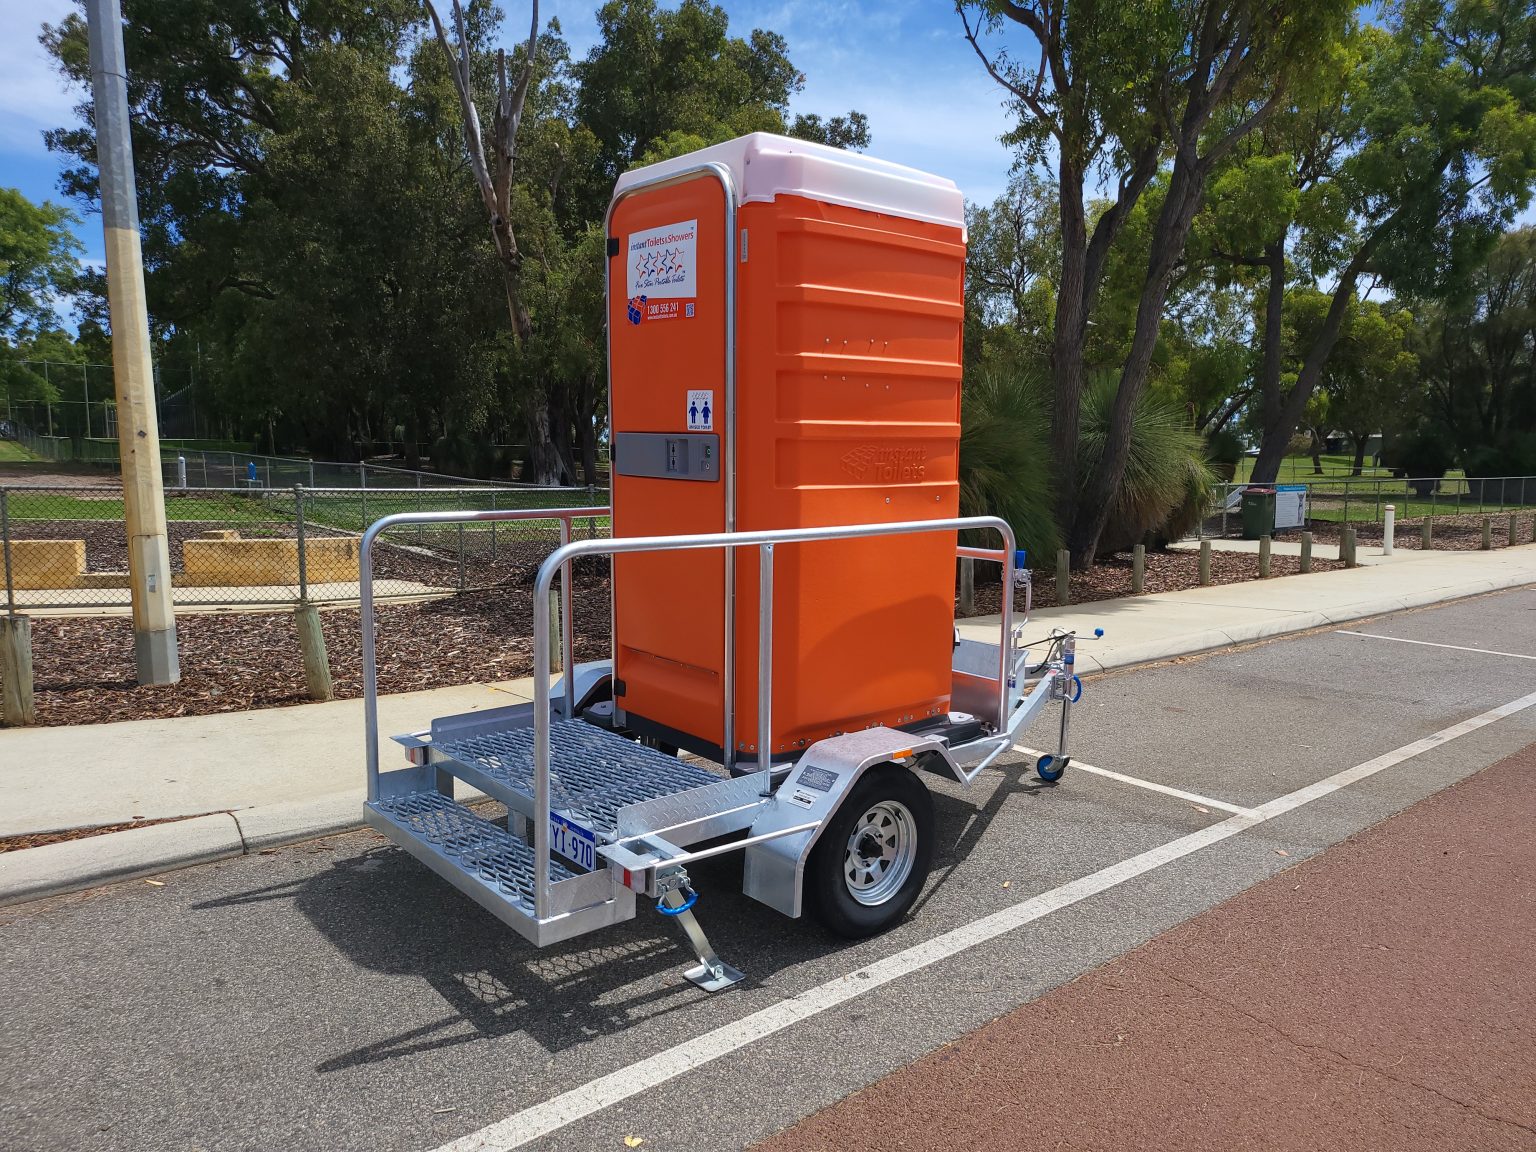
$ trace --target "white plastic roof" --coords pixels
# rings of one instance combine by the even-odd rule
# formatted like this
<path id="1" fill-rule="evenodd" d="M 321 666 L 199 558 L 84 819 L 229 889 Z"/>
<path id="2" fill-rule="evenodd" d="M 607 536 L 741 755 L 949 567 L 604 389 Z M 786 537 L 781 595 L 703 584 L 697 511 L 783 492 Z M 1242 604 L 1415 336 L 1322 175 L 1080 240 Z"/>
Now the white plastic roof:
<path id="1" fill-rule="evenodd" d="M 732 174 L 739 203 L 771 201 L 779 194 L 790 194 L 875 212 L 964 229 L 964 199 L 954 182 L 897 164 L 817 144 L 768 133 L 754 133 L 671 159 L 628 171 L 617 179 L 615 198 L 633 186 L 711 162 L 723 164 Z"/>

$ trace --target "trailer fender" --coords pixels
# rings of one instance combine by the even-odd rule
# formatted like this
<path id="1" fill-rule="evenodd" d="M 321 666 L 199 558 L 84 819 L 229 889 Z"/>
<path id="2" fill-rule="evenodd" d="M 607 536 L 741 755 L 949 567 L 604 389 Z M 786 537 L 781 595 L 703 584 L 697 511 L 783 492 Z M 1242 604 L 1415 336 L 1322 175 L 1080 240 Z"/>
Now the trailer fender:
<path id="1" fill-rule="evenodd" d="M 802 915 L 804 870 L 818 838 L 849 792 L 868 769 L 889 762 L 911 763 L 924 752 L 944 749 L 943 741 L 934 737 L 921 738 L 882 726 L 824 739 L 808 749 L 775 793 L 775 800 L 753 823 L 750 835 L 758 836 L 816 820 L 816 828 L 755 844 L 745 850 L 743 891 L 749 896 L 795 919 Z"/>

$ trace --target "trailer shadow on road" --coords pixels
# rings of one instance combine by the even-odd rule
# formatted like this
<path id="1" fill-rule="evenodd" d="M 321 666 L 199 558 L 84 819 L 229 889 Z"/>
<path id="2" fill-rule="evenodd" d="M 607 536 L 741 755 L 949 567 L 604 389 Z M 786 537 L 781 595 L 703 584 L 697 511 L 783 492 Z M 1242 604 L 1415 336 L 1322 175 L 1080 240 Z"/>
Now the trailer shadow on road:
<path id="1" fill-rule="evenodd" d="M 934 789 L 936 848 L 930 879 L 908 916 L 919 916 L 929 901 L 939 894 L 956 869 L 966 860 L 1011 799 L 1032 796 L 1057 788 L 1057 783 L 1044 781 L 1024 771 L 1022 765 L 1009 763 L 1001 781 L 981 805 L 976 805 L 973 793 L 952 796 Z"/>
<path id="2" fill-rule="evenodd" d="M 382 843 L 356 855 L 339 855 L 329 866 L 303 879 L 244 890 L 190 906 L 193 913 L 287 900 L 356 971 L 423 980 L 451 1010 L 442 1017 L 335 1054 L 313 1065 L 322 1074 L 522 1033 L 550 1056 L 670 1014 L 697 1010 L 709 999 L 680 975 L 693 959 L 682 936 L 643 901 L 635 919 L 581 939 L 537 950 L 458 892 L 445 887 L 403 851 Z M 824 931 L 810 918 L 792 922 L 741 893 L 741 857 L 731 854 L 694 865 L 694 877 L 701 895 L 701 921 L 721 955 L 738 961 L 750 984 L 759 984 L 787 969 L 815 962 L 855 946 Z M 1033 778 L 1009 774 L 978 808 L 971 800 L 935 790 L 936 849 L 932 875 L 912 915 L 934 897 L 1011 799 L 1053 787 Z M 900 945 L 869 943 L 882 952 Z"/>

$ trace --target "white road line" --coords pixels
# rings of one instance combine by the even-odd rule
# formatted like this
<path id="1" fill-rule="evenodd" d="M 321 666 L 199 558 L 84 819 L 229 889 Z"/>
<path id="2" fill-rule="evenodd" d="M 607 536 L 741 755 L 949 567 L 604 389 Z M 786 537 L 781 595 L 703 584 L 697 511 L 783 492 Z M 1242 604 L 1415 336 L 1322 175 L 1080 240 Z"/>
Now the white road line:
<path id="1" fill-rule="evenodd" d="M 1531 660 L 1536 660 L 1536 655 L 1519 654 L 1508 652 L 1440 643 L 1347 630 L 1337 630 L 1338 634 L 1392 641 L 1396 642 L 1512 658 Z"/>
<path id="2" fill-rule="evenodd" d="M 1186 791 L 1088 764 L 1074 758 L 1070 762 L 1071 771 L 1079 770 L 1191 802 L 1200 805 L 1221 810 L 1235 815 L 1246 816 L 1255 816 L 1255 810 Z M 1041 751 L 1015 744 L 1015 750 L 1033 757 L 1041 756 Z"/>
<path id="3" fill-rule="evenodd" d="M 577 1121 L 651 1089 L 893 981 L 996 938 L 1231 837 L 1508 716 L 1536 705 L 1535 692 L 1259 806 L 1252 815 L 1237 815 L 912 946 L 851 973 L 836 978 L 551 1098 L 440 1147 L 436 1152 L 499 1152 L 525 1146 Z"/>

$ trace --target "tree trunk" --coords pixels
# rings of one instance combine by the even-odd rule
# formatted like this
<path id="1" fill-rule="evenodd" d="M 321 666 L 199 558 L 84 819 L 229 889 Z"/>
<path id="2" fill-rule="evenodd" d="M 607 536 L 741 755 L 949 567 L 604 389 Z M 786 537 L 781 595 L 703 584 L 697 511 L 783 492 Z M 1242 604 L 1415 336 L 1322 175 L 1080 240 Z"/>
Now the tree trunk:
<path id="1" fill-rule="evenodd" d="M 413 405 L 409 413 L 405 428 L 404 461 L 406 469 L 415 470 L 421 470 L 420 438 L 420 422 L 418 413 Z"/>
<path id="2" fill-rule="evenodd" d="M 1365 448 L 1369 434 L 1352 434 L 1355 452 L 1352 471 L 1352 475 L 1357 477 L 1362 475 L 1364 463 Z"/>
<path id="3" fill-rule="evenodd" d="M 567 391 L 562 383 L 555 382 L 546 386 L 546 404 L 550 429 L 551 445 L 559 466 L 559 484 L 569 486 L 576 484 L 576 470 L 572 442 L 570 408 L 566 400 Z"/>
<path id="4" fill-rule="evenodd" d="M 1308 401 L 1335 346 L 1360 272 L 1369 259 L 1373 243 L 1367 242 L 1347 267 L 1336 285 L 1324 323 L 1307 354 L 1295 383 L 1283 402 L 1277 424 L 1266 432 L 1251 477 L 1253 483 L 1274 484 L 1292 432 L 1299 426 Z M 1314 454 L 1314 466 L 1321 466 Z"/>
<path id="5" fill-rule="evenodd" d="M 1283 307 L 1286 282 L 1285 243 L 1287 231 L 1266 247 L 1264 255 L 1269 272 L 1260 384 L 1262 400 L 1262 421 L 1263 437 L 1266 441 L 1280 422 L 1282 409 L 1281 376 L 1283 345 Z"/>
<path id="6" fill-rule="evenodd" d="M 581 458 L 582 472 L 586 485 L 594 488 L 599 486 L 597 455 L 598 442 L 596 412 L 597 387 L 595 374 L 589 374 L 584 380 L 575 421 Z"/>
<path id="7" fill-rule="evenodd" d="M 560 463 L 552 444 L 548 409 L 541 396 L 527 398 L 524 403 L 524 423 L 527 446 L 521 477 L 524 482 L 547 486 L 558 485 L 560 478 Z"/>
<path id="8" fill-rule="evenodd" d="M 1064 526 L 1073 523 L 1077 511 L 1079 486 L 1077 462 L 1081 404 L 1084 387 L 1084 339 L 1085 335 L 1087 230 L 1083 205 L 1084 177 L 1081 169 L 1063 160 L 1060 174 L 1059 207 L 1062 242 L 1061 280 L 1058 287 L 1052 355 L 1053 399 L 1050 434 L 1050 447 L 1056 487 L 1057 522 Z"/>
<path id="9" fill-rule="evenodd" d="M 589 420 L 582 424 L 580 432 L 580 445 L 582 472 L 585 483 L 589 488 L 602 487 L 598 471 L 598 445 L 595 422 Z"/>
<path id="10" fill-rule="evenodd" d="M 1129 453 L 1135 406 L 1146 384 L 1149 367 L 1159 334 L 1165 300 L 1174 267 L 1180 257 L 1199 206 L 1203 187 L 1193 142 L 1176 157 L 1168 191 L 1158 218 L 1139 304 L 1131 348 L 1121 374 L 1112 409 L 1104 451 L 1066 536 L 1074 570 L 1090 568 L 1122 481 Z"/>

